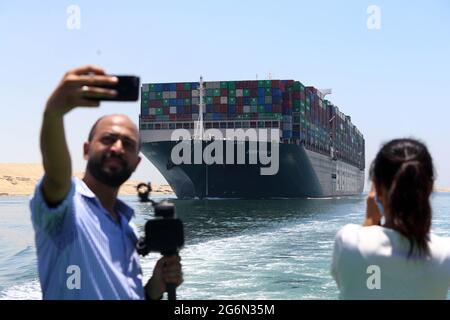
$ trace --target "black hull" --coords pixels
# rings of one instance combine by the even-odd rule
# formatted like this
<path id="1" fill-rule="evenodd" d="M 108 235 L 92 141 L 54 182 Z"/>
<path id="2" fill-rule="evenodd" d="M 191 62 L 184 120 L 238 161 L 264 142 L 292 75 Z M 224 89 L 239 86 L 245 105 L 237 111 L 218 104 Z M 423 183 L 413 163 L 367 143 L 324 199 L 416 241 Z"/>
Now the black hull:
<path id="1" fill-rule="evenodd" d="M 274 175 L 260 175 L 261 164 L 215 164 L 211 165 L 201 164 L 186 164 L 174 165 L 170 160 L 172 148 L 177 142 L 171 141 L 161 141 L 159 142 L 147 142 L 142 145 L 142 152 L 159 170 L 171 186 L 178 198 L 291 198 L 320 197 L 332 195 L 325 193 L 313 168 L 311 160 L 303 146 L 288 144 L 280 144 L 279 159 L 279 172 Z"/>

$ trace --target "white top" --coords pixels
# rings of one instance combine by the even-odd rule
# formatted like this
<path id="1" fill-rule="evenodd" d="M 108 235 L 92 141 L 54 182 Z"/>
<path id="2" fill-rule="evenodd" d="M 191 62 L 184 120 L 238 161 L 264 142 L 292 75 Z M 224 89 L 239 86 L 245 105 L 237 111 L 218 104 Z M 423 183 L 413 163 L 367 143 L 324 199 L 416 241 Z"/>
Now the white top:
<path id="1" fill-rule="evenodd" d="M 430 257 L 426 258 L 408 258 L 409 246 L 408 240 L 396 231 L 379 226 L 365 227 L 353 224 L 347 224 L 337 233 L 334 246 L 333 257 L 331 272 L 339 288 L 341 299 L 446 299 L 450 285 L 450 238 L 439 237 L 431 234 L 429 243 Z"/>

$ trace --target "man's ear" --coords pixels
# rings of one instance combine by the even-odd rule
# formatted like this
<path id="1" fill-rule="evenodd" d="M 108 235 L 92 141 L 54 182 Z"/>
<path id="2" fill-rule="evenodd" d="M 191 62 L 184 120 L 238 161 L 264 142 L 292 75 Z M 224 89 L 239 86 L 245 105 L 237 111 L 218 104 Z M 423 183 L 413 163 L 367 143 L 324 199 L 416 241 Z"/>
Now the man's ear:
<path id="1" fill-rule="evenodd" d="M 83 156 L 84 160 L 88 160 L 89 148 L 89 142 L 85 142 L 83 145 Z"/>

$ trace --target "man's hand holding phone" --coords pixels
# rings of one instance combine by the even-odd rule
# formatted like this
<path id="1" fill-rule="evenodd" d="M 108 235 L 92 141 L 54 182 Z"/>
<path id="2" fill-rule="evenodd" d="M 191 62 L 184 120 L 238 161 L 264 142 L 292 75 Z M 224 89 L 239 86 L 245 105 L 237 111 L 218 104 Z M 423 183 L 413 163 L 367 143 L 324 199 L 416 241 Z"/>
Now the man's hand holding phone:
<path id="1" fill-rule="evenodd" d="M 106 75 L 103 69 L 93 66 L 88 65 L 83 67 L 76 68 L 66 73 L 62 80 L 49 99 L 45 110 L 46 114 L 53 114 L 62 116 L 77 106 L 86 107 L 98 107 L 101 102 L 97 99 L 108 98 L 114 98 L 117 94 L 117 90 L 101 87 L 106 85 L 113 86 L 118 83 L 117 77 Z"/>
<path id="2" fill-rule="evenodd" d="M 66 73 L 60 83 L 47 102 L 46 110 L 46 114 L 53 114 L 62 116 L 77 106 L 86 107 L 98 107 L 101 100 L 118 101 L 135 101 L 138 99 L 139 87 L 139 78 L 132 76 L 117 76 L 107 75 L 103 69 L 95 66 L 88 65 L 82 67 L 76 68 Z"/>

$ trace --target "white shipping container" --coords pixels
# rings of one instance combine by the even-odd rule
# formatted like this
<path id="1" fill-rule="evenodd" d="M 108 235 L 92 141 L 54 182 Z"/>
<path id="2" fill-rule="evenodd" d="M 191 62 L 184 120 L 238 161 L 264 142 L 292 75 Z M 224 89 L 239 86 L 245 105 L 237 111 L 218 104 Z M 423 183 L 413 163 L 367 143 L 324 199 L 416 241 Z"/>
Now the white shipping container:
<path id="1" fill-rule="evenodd" d="M 170 107 L 170 112 L 169 110 L 170 114 L 176 114 L 177 112 L 177 108 L 175 107 Z"/>
<path id="2" fill-rule="evenodd" d="M 169 98 L 172 99 L 176 99 L 177 97 L 176 91 L 170 91 Z"/>
<path id="3" fill-rule="evenodd" d="M 192 90 L 192 91 L 191 94 L 192 92 L 192 97 L 199 97 L 199 90 Z"/>
<path id="4" fill-rule="evenodd" d="M 223 104 L 227 104 L 228 102 L 228 97 L 220 97 L 220 103 Z"/>
<path id="5" fill-rule="evenodd" d="M 251 111 L 251 107 L 247 105 L 244 105 L 243 108 L 243 112 L 246 113 L 250 113 Z"/>
<path id="6" fill-rule="evenodd" d="M 243 95 L 243 89 L 236 89 L 236 97 L 242 97 Z"/>
<path id="7" fill-rule="evenodd" d="M 156 109 L 154 108 L 150 108 L 149 111 L 149 115 L 156 115 Z"/>
<path id="8" fill-rule="evenodd" d="M 144 92 L 148 92 L 149 90 L 149 85 L 147 84 L 143 84 L 142 87 L 142 91 Z"/>
<path id="9" fill-rule="evenodd" d="M 211 82 L 211 88 L 214 89 L 220 89 L 220 82 Z"/>
<path id="10" fill-rule="evenodd" d="M 169 99 L 170 98 L 170 94 L 169 91 L 164 91 L 162 94 L 163 99 Z"/>

